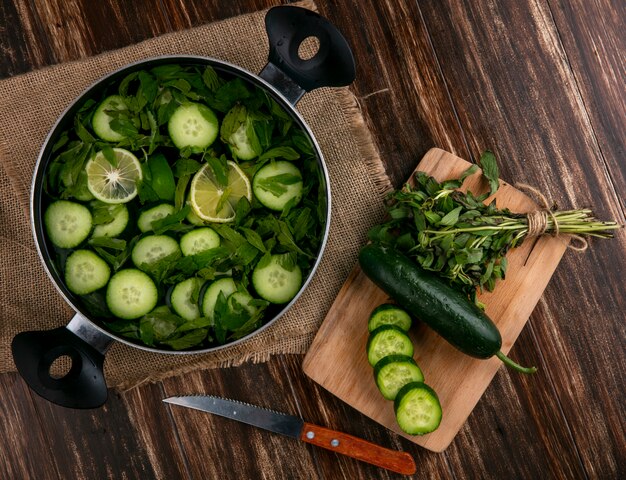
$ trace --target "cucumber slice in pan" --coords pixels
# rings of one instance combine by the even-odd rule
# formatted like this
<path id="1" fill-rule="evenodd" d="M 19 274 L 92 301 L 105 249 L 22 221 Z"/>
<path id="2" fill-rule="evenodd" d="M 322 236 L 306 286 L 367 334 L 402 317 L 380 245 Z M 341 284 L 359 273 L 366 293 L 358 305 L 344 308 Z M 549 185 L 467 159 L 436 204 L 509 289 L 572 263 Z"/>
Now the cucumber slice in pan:
<path id="1" fill-rule="evenodd" d="M 65 265 L 65 282 L 69 290 L 78 295 L 84 295 L 95 291 L 103 287 L 108 283 L 110 276 L 110 269 L 108 264 L 101 258 L 93 252 L 89 250 L 77 250 L 68 256 Z"/>
<path id="2" fill-rule="evenodd" d="M 107 207 L 109 213 L 114 215 L 113 220 L 107 223 L 95 225 L 92 235 L 94 237 L 116 237 L 122 233 L 128 224 L 129 216 L 128 208 L 123 204 L 112 204 Z"/>
<path id="3" fill-rule="evenodd" d="M 88 208 L 78 203 L 63 200 L 59 200 L 49 205 L 44 214 L 44 222 L 49 237 L 53 244 L 61 248 L 73 248 L 79 245 L 88 237 L 92 227 L 92 215 Z"/>
<path id="4" fill-rule="evenodd" d="M 212 144 L 215 140 L 219 132 L 219 122 L 214 112 L 208 106 L 198 103 L 193 103 L 189 102 L 181 105 L 176 109 L 170 118 L 168 124 L 168 130 L 173 143 L 180 149 L 191 147 L 192 151 L 199 152 Z"/>
<path id="5" fill-rule="evenodd" d="M 202 301 L 202 312 L 205 317 L 213 318 L 215 308 L 220 292 L 224 294 L 225 298 L 227 298 L 237 290 L 236 284 L 232 278 L 226 277 L 215 281 L 209 285 L 204 294 Z"/>
<path id="6" fill-rule="evenodd" d="M 140 268 L 144 265 L 152 265 L 167 256 L 180 252 L 178 242 L 172 238 L 166 235 L 149 235 L 139 240 L 133 249 L 131 256 L 133 262 L 136 267 Z"/>
<path id="7" fill-rule="evenodd" d="M 252 282 L 255 289 L 260 297 L 272 303 L 281 304 L 289 302 L 298 292 L 302 284 L 302 274 L 301 270 L 296 264 L 292 270 L 286 269 L 281 263 L 281 255 L 272 255 L 269 264 L 265 265 L 261 268 L 257 265 L 253 271 L 252 276 Z"/>
<path id="8" fill-rule="evenodd" d="M 303 186 L 302 175 L 300 171 L 293 163 L 286 161 L 275 161 L 269 163 L 258 170 L 254 177 L 252 186 L 254 194 L 261 204 L 268 208 L 278 211 L 282 211 L 289 202 L 296 204 L 300 201 L 303 191 Z"/>
<path id="9" fill-rule="evenodd" d="M 170 302 L 174 311 L 186 320 L 192 320 L 200 317 L 200 311 L 198 303 L 197 294 L 202 284 L 200 279 L 193 277 L 179 283 L 173 288 L 170 299 Z M 196 291 L 196 301 L 193 301 L 194 293 Z"/>
<path id="10" fill-rule="evenodd" d="M 161 204 L 144 211 L 140 215 L 138 221 L 138 227 L 141 232 L 147 232 L 152 230 L 152 222 L 163 218 L 174 213 L 174 206 L 164 203 L 166 204 Z"/>
<path id="11" fill-rule="evenodd" d="M 220 245 L 220 237 L 212 228 L 204 227 L 192 230 L 181 237 L 180 242 L 181 250 L 184 256 L 192 255 L 204 252 Z"/>
<path id="12" fill-rule="evenodd" d="M 158 298 L 158 292 L 156 286 L 150 277 L 142 271 L 135 269 L 125 269 L 117 272 L 111 279 L 107 287 L 106 296 L 106 302 L 111 312 L 116 316 L 123 319 L 133 319 L 138 318 L 148 313 L 156 306 Z"/>

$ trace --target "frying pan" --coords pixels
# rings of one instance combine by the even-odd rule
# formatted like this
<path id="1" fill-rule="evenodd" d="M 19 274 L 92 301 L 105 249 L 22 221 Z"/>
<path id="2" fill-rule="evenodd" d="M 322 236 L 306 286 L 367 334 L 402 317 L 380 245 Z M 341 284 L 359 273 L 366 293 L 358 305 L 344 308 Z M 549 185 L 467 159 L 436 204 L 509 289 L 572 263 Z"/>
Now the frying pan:
<path id="1" fill-rule="evenodd" d="M 127 65 L 103 77 L 88 88 L 68 106 L 52 128 L 40 152 L 33 178 L 30 203 L 32 230 L 40 258 L 49 277 L 62 296 L 76 313 L 68 325 L 53 330 L 21 332 L 14 337 L 12 344 L 13 357 L 19 373 L 33 390 L 42 397 L 56 404 L 73 408 L 97 408 L 107 401 L 107 389 L 103 368 L 105 355 L 112 342 L 118 341 L 140 349 L 167 354 L 195 354 L 212 351 L 246 340 L 271 325 L 292 306 L 309 283 L 319 264 L 327 241 L 330 223 L 331 199 L 328 174 L 322 154 L 313 134 L 294 106 L 307 91 L 326 86 L 346 86 L 354 80 L 355 68 L 353 56 L 345 39 L 331 23 L 313 11 L 291 6 L 281 6 L 270 9 L 266 15 L 265 22 L 269 43 L 269 56 L 267 64 L 258 75 L 232 64 L 212 58 L 184 55 L 154 57 Z M 43 216 L 47 202 L 44 192 L 45 177 L 48 165 L 53 159 L 52 148 L 60 134 L 69 127 L 76 112 L 87 98 L 98 98 L 107 87 L 134 71 L 172 63 L 182 65 L 212 66 L 219 74 L 232 78 L 237 77 L 265 91 L 285 110 L 308 137 L 315 151 L 321 174 L 321 187 L 325 191 L 326 215 L 322 241 L 314 264 L 296 297 L 265 322 L 263 326 L 245 337 L 225 345 L 181 351 L 164 350 L 134 343 L 106 329 L 103 323 L 90 316 L 76 295 L 68 290 L 58 269 L 54 263 L 54 250 L 46 238 Z M 52 363 L 61 356 L 68 356 L 72 363 L 67 375 L 57 379 L 49 373 Z M 310 59 L 301 59 L 297 50 L 307 37 L 317 37 L 319 45 L 317 53 Z"/>

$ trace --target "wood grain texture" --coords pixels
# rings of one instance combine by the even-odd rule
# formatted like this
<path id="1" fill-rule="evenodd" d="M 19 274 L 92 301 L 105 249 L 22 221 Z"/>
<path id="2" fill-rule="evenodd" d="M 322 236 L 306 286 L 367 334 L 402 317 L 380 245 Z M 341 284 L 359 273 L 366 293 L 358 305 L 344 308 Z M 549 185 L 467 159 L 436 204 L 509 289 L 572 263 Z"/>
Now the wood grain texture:
<path id="1" fill-rule="evenodd" d="M 368 316 L 373 309 L 389 300 L 387 295 L 374 284 L 356 267 L 337 297 L 305 358 L 303 367 L 306 374 L 355 408 L 390 429 L 403 435 L 395 420 L 392 404 L 379 395 L 372 377 L 372 371 L 364 353 L 368 335 L 366 324 Z M 439 452 L 447 448 L 473 409 L 501 365 L 499 359 L 480 360 L 471 358 L 456 350 L 437 334 L 421 323 L 410 333 L 415 347 L 414 358 L 424 373 L 425 381 L 438 393 L 444 414 L 441 425 L 436 431 L 422 437 L 405 435 L 410 440 L 428 449 Z M 525 242 L 507 255 L 509 266 L 506 280 L 499 282 L 495 291 L 482 293 L 479 300 L 487 305 L 486 312 L 497 326 L 502 336 L 502 350 L 506 355 L 524 326 L 565 251 L 565 243 L 560 239 L 543 237 L 536 242 Z M 457 177 L 472 164 L 440 149 L 431 149 L 415 169 L 432 175 L 439 181 Z M 521 213 L 534 209 L 534 205 L 526 196 L 504 182 L 495 196 L 497 205 Z M 478 194 L 485 190 L 484 183 L 476 173 L 465 181 L 464 187 Z"/>
<path id="2" fill-rule="evenodd" d="M 407 478 L 307 444 L 298 448 L 292 441 L 238 426 L 223 419 L 207 427 L 205 417 L 176 415 L 170 423 L 159 402 L 166 388 L 179 395 L 200 386 L 211 390 L 215 385 L 234 396 L 300 415 L 307 420 L 412 454 L 419 465 L 419 478 L 626 478 L 624 345 L 626 341 L 624 282 L 626 247 L 623 236 L 610 242 L 595 242 L 583 256 L 567 253 L 511 353 L 521 363 L 539 362 L 540 371 L 531 379 L 501 370 L 445 454 L 434 454 L 381 427 L 311 381 L 301 371 L 301 357 L 277 357 L 263 367 L 252 365 L 185 376 L 167 385 L 145 386 L 123 395 L 120 403 L 77 419 L 74 411 L 57 409 L 51 417 L 14 374 L 0 378 L 0 450 L 0 478 L 72 478 L 77 458 L 90 473 L 112 478 L 202 478 L 218 471 L 226 478 L 271 478 L 396 479 Z M 319 11 L 341 28 L 354 50 L 359 74 L 353 87 L 395 186 L 404 180 L 424 153 L 433 146 L 443 147 L 465 158 L 475 158 L 485 147 L 497 150 L 504 178 L 534 184 L 554 197 L 562 207 L 592 204 L 600 216 L 624 221 L 624 22 L 623 2 L 612 0 L 441 1 L 419 0 L 414 2 L 317 0 Z M 279 0 L 137 0 L 130 2 L 74 0 L 1 0 L 0 9 L 0 78 L 120 46 L 155 35 L 279 4 Z M 228 438 L 246 461 L 240 462 L 220 441 Z M 62 433 L 81 448 L 79 453 L 69 452 Z M 114 466 L 86 466 L 102 460 Z M 247 458 L 259 451 L 262 459 Z"/>
<path id="3" fill-rule="evenodd" d="M 626 195 L 623 187 L 626 183 L 626 164 L 623 160 L 626 153 L 626 38 L 623 31 L 626 26 L 626 2 L 618 0 L 573 1 L 551 0 L 548 3 L 569 65 L 572 71 L 581 100 L 589 117 L 590 125 L 607 168 L 607 174 L 615 187 L 623 186 L 617 193 L 623 211 L 626 211 Z"/>
<path id="4" fill-rule="evenodd" d="M 18 1 L 14 2 L 6 1 L 1 3 L 0 14 L 0 34 L 2 58 L 3 60 L 0 64 L 0 70 L 2 77 L 13 75 L 50 64 L 53 61 L 45 44 L 40 37 L 40 31 L 39 18 L 33 10 L 31 4 L 26 1 Z"/>
<path id="5" fill-rule="evenodd" d="M 252 0 L 244 1 L 206 0 L 161 0 L 163 12 L 169 20 L 171 28 L 174 31 L 224 19 L 239 15 L 269 8 L 278 5 L 293 2 L 277 0 Z"/>
<path id="6" fill-rule="evenodd" d="M 436 146 L 466 158 L 470 153 L 452 104 L 427 31 L 421 20 L 417 2 L 399 2 L 392 0 L 365 0 L 357 2 L 318 2 L 320 12 L 332 20 L 346 37 L 354 52 L 357 69 L 357 81 L 352 85 L 393 184 L 398 186 L 408 177 L 427 150 Z M 364 21 L 355 22 L 355 12 L 361 12 Z"/>
<path id="7" fill-rule="evenodd" d="M 123 394 L 121 398 L 127 410 L 131 429 L 136 432 L 139 441 L 144 448 L 155 478 L 166 479 L 173 478 L 191 478 L 189 465 L 181 444 L 173 419 L 170 413 L 164 406 L 162 399 L 166 397 L 162 384 L 149 384 L 139 388 L 135 388 Z"/>
<path id="8" fill-rule="evenodd" d="M 3 393 L 0 403 L 0 479 L 38 478 L 42 480 L 59 478 L 59 472 L 56 467 L 54 458 L 55 454 L 54 447 L 50 443 L 47 433 L 38 422 L 38 415 L 32 398 L 32 394 L 21 378 L 16 374 L 0 375 L 0 389 Z"/>
<path id="9" fill-rule="evenodd" d="M 155 476 L 155 471 L 135 430 L 131 428 L 126 408 L 118 395 L 111 394 L 105 407 L 98 410 L 83 411 L 68 409 L 51 404 L 32 393 L 16 372 L 0 376 L 0 388 L 7 393 L 1 402 L 0 443 L 2 454 L 0 465 L 0 477 L 8 479 L 107 478 L 151 478 Z"/>

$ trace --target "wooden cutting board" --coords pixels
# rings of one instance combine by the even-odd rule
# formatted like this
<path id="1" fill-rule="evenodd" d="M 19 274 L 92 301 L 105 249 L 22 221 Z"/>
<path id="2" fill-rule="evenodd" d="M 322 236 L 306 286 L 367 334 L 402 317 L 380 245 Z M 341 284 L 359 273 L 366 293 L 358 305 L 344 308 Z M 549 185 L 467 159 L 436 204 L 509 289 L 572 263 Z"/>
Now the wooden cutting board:
<path id="1" fill-rule="evenodd" d="M 416 321 L 410 333 L 415 347 L 414 357 L 424 373 L 425 381 L 438 393 L 443 411 L 442 425 L 435 431 L 423 436 L 410 436 L 401 432 L 395 421 L 393 402 L 385 400 L 378 391 L 373 379 L 372 368 L 366 359 L 365 348 L 368 336 L 367 321 L 370 313 L 377 306 L 390 300 L 388 296 L 371 282 L 356 266 L 344 284 L 321 326 L 304 360 L 303 369 L 309 377 L 353 407 L 381 424 L 429 450 L 441 452 L 449 445 L 468 417 L 498 370 L 506 368 L 497 358 L 478 360 L 460 353 L 434 332 Z M 566 248 L 565 240 L 552 237 L 542 237 L 536 241 L 531 240 L 506 255 L 509 263 L 506 280 L 498 282 L 494 292 L 481 294 L 478 298 L 487 305 L 486 312 L 499 328 L 503 339 L 502 352 L 508 353 L 536 305 Z M 471 164 L 441 149 L 430 149 L 415 169 L 429 173 L 439 181 L 458 177 Z M 498 207 L 507 207 L 514 212 L 526 212 L 536 208 L 536 204 L 517 189 L 501 181 L 499 190 L 495 196 Z M 488 190 L 488 186 L 478 173 L 466 179 L 464 187 L 475 193 L 481 193 Z"/>

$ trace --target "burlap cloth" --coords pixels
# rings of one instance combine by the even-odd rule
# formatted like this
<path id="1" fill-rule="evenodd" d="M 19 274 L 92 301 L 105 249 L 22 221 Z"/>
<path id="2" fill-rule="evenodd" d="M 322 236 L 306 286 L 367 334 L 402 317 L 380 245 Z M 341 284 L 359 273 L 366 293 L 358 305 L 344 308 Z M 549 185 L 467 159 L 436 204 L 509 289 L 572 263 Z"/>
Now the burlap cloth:
<path id="1" fill-rule="evenodd" d="M 29 189 L 38 152 L 54 121 L 72 99 L 105 73 L 133 61 L 163 54 L 197 54 L 225 60 L 257 73 L 266 63 L 268 49 L 264 25 L 265 12 L 258 12 L 148 40 L 132 46 L 74 62 L 54 66 L 0 81 L 0 255 L 0 373 L 15 370 L 10 350 L 11 339 L 20 331 L 49 329 L 66 324 L 74 313 L 62 299 L 45 273 L 35 249 L 28 217 Z M 313 131 L 325 156 L 331 181 L 332 201 L 332 222 L 328 244 L 323 259 L 311 284 L 289 312 L 265 331 L 238 345 L 207 354 L 169 355 L 145 352 L 116 342 L 106 356 L 105 373 L 109 385 L 123 389 L 194 369 L 240 364 L 245 361 L 265 361 L 274 353 L 305 353 L 346 277 L 355 264 L 358 247 L 364 242 L 367 229 L 383 216 L 381 198 L 389 183 L 369 133 L 360 114 L 356 100 L 347 88 L 317 90 L 306 95 L 297 106 Z M 307 2 L 299 5 L 314 9 L 315 4 Z"/>

